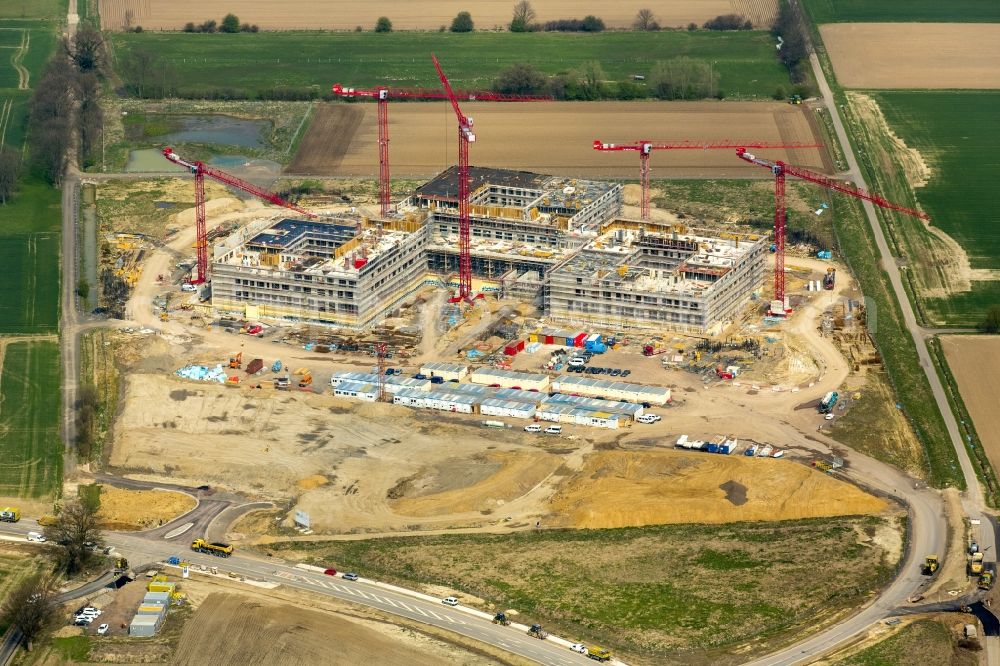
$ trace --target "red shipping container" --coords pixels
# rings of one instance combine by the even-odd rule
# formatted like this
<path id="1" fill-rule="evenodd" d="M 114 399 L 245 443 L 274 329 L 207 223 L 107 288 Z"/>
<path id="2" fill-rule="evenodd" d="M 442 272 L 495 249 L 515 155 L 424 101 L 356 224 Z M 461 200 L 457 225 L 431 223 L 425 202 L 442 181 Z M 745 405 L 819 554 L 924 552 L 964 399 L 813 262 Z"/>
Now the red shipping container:
<path id="1" fill-rule="evenodd" d="M 545 335 L 545 344 L 554 344 L 554 336 L 550 335 Z"/>
<path id="2" fill-rule="evenodd" d="M 520 340 L 516 342 L 515 346 L 518 352 L 519 351 L 523 351 L 525 348 L 525 342 L 524 340 Z"/>
<path id="3" fill-rule="evenodd" d="M 505 347 L 504 354 L 508 356 L 515 356 L 519 351 L 516 345 L 509 345 Z"/>
<path id="4" fill-rule="evenodd" d="M 580 333 L 575 336 L 573 347 L 583 347 L 585 343 L 585 340 L 587 336 L 587 333 Z"/>

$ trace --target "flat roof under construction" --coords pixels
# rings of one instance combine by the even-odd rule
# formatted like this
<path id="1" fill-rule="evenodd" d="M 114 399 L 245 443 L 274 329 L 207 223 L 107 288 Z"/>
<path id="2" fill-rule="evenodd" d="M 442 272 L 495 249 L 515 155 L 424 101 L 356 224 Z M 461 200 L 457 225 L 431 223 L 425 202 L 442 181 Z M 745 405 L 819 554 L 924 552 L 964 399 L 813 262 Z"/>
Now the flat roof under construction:
<path id="1" fill-rule="evenodd" d="M 335 240 L 342 244 L 352 238 L 356 232 L 356 226 L 285 218 L 275 223 L 266 230 L 257 234 L 245 244 L 249 246 L 258 246 L 264 248 L 282 249 L 292 245 L 306 234 L 311 233 L 329 240 Z"/>
<path id="2" fill-rule="evenodd" d="M 531 172 L 483 167 L 469 166 L 470 192 L 474 192 L 480 187 L 487 184 L 526 189 L 541 189 L 543 184 L 551 177 Z M 450 200 L 457 200 L 458 194 L 458 174 L 456 166 L 452 166 L 428 182 L 417 188 L 416 192 L 417 196 Z"/>

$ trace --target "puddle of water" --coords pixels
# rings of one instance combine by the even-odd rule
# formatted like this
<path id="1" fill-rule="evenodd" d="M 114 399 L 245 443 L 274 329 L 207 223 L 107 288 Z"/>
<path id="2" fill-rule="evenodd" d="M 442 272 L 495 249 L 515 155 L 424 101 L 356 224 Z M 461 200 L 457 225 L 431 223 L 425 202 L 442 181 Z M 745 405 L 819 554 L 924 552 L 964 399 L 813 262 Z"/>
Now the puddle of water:
<path id="1" fill-rule="evenodd" d="M 170 116 L 171 122 L 179 125 L 181 129 L 154 137 L 168 144 L 185 142 L 230 145 L 253 148 L 262 148 L 266 146 L 265 131 L 270 129 L 271 121 L 242 119 L 221 115 Z"/>
<path id="2" fill-rule="evenodd" d="M 125 169 L 126 172 L 176 172 L 180 173 L 187 172 L 187 169 L 167 160 L 162 154 L 161 150 L 156 148 L 151 148 L 131 151 Z"/>

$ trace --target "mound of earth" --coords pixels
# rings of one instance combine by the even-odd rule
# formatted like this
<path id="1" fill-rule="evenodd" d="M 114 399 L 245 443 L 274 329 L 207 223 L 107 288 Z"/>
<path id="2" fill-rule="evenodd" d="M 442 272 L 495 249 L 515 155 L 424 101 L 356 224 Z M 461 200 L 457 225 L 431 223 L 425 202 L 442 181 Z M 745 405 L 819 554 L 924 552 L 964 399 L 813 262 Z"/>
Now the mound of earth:
<path id="1" fill-rule="evenodd" d="M 101 504 L 98 516 L 105 528 L 124 529 L 145 529 L 164 524 L 195 508 L 196 500 L 188 495 L 172 491 L 123 489 L 102 484 L 100 498 Z"/>
<path id="2" fill-rule="evenodd" d="M 790 461 L 688 453 L 675 451 L 635 452 L 597 452 L 586 459 L 583 469 L 564 484 L 551 503 L 549 525 L 582 528 L 610 528 L 677 523 L 724 523 L 740 521 L 765 521 L 879 513 L 888 507 L 885 502 L 849 484 Z"/>

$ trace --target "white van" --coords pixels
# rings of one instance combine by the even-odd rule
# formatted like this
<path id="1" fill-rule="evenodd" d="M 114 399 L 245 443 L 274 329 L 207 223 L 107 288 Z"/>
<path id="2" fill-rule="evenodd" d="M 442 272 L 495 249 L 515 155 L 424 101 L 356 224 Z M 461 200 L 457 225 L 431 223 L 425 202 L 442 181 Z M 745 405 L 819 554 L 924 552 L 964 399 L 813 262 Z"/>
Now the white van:
<path id="1" fill-rule="evenodd" d="M 27 536 L 27 540 L 33 542 L 45 542 L 46 538 L 40 533 L 36 532 L 28 532 Z"/>
<path id="2" fill-rule="evenodd" d="M 555 434 L 557 435 L 562 433 L 562 425 L 552 425 L 554 426 L 549 426 L 545 428 L 544 432 L 547 434 Z"/>

